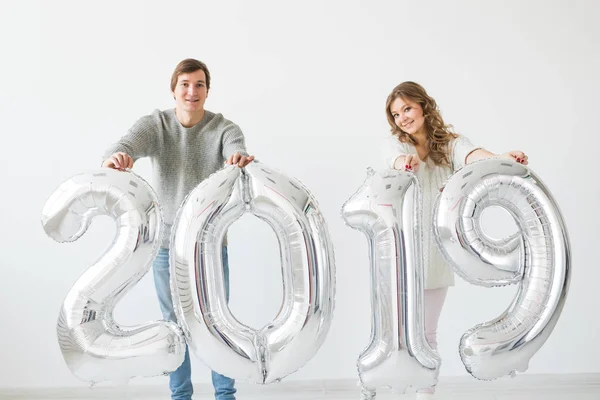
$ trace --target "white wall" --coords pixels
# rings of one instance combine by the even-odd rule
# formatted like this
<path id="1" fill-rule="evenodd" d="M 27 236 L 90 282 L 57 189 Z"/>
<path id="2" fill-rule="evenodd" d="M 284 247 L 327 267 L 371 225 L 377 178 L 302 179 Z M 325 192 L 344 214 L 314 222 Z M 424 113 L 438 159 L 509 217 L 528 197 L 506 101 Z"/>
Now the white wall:
<path id="1" fill-rule="evenodd" d="M 206 61 L 214 79 L 206 108 L 223 114 L 243 127 L 250 150 L 265 163 L 301 180 L 316 196 L 329 225 L 336 251 L 337 271 L 336 313 L 328 338 L 314 359 L 287 380 L 356 378 L 355 360 L 369 340 L 370 314 L 367 242 L 361 234 L 345 226 L 339 215 L 342 204 L 364 181 L 366 166 L 380 167 L 381 142 L 389 133 L 383 110 L 386 96 L 402 80 L 420 81 L 437 100 L 446 121 L 476 142 L 497 153 L 520 147 L 529 154 L 531 166 L 552 190 L 568 223 L 573 253 L 573 279 L 566 307 L 553 335 L 533 359 L 528 373 L 600 372 L 599 320 L 593 306 L 598 306 L 597 227 L 600 222 L 600 193 L 596 176 L 599 141 L 596 120 L 600 62 L 598 49 L 600 4 L 593 1 L 378 1 L 230 1 L 210 2 L 122 1 L 86 2 L 74 1 L 9 1 L 0 6 L 1 197 L 2 278 L 0 282 L 1 326 L 0 386 L 69 386 L 84 385 L 71 375 L 61 357 L 54 329 L 60 304 L 76 278 L 106 249 L 114 230 L 108 218 L 99 219 L 82 239 L 72 244 L 59 244 L 46 237 L 40 225 L 41 209 L 48 195 L 69 176 L 96 167 L 106 146 L 123 134 L 139 116 L 174 105 L 169 92 L 169 77 L 177 62 L 190 56 Z M 246 216 L 231 228 L 232 309 L 241 320 L 257 326 L 274 316 L 281 298 L 276 242 L 268 226 Z M 515 289 L 482 289 L 457 279 L 441 318 L 439 339 L 444 375 L 466 375 L 456 350 L 461 333 L 472 325 L 494 317 L 507 306 Z M 117 308 L 116 317 L 125 325 L 161 318 L 150 273 Z M 209 382 L 208 369 L 195 361 L 194 380 Z M 141 161 L 135 170 L 150 179 L 149 162 Z M 253 229 L 258 233 L 244 236 L 243 229 Z"/>

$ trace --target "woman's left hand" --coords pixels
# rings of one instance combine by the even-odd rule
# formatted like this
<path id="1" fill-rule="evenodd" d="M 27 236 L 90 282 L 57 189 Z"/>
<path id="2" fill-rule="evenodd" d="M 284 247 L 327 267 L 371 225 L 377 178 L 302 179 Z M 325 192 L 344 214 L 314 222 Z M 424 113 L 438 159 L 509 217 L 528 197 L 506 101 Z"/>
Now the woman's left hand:
<path id="1" fill-rule="evenodd" d="M 528 163 L 528 156 L 524 153 L 521 151 L 516 150 L 514 151 L 510 151 L 504 154 L 503 153 L 503 157 L 510 159 L 522 164 L 527 165 Z"/>

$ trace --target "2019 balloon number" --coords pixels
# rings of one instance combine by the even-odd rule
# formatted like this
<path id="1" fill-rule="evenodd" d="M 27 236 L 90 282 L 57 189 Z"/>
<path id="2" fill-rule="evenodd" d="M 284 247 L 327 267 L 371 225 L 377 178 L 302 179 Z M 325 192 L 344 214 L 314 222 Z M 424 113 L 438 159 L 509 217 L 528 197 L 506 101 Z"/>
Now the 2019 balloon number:
<path id="1" fill-rule="evenodd" d="M 177 322 L 151 321 L 138 326 L 122 327 L 112 317 L 114 306 L 148 271 L 160 247 L 163 221 L 157 197 L 148 183 L 134 173 L 103 169 L 77 175 L 64 182 L 48 199 L 42 211 L 42 224 L 46 233 L 57 242 L 74 241 L 82 236 L 96 214 L 110 215 L 118 229 L 111 247 L 81 275 L 64 299 L 57 325 L 58 340 L 65 362 L 75 376 L 88 382 L 113 381 L 171 373 L 183 362 L 186 346 L 211 369 L 233 378 L 263 384 L 278 381 L 302 367 L 319 350 L 333 321 L 335 289 L 335 267 L 333 246 L 325 221 L 313 196 L 299 181 L 256 161 L 242 169 L 229 165 L 199 184 L 180 206 L 170 237 L 171 290 Z M 390 386 L 401 392 L 435 385 L 441 362 L 438 353 L 428 345 L 424 334 L 422 230 L 432 229 L 440 252 L 458 275 L 471 283 L 484 286 L 520 285 L 516 296 L 503 314 L 466 332 L 459 342 L 459 354 L 468 372 L 477 378 L 489 380 L 527 369 L 529 361 L 549 337 L 564 307 L 570 276 L 570 247 L 563 217 L 549 190 L 527 166 L 492 158 L 467 165 L 449 178 L 434 207 L 433 226 L 423 226 L 419 182 L 413 173 L 392 170 L 370 171 L 364 183 L 342 207 L 342 217 L 347 225 L 367 235 L 370 260 L 372 319 L 371 342 L 357 359 L 358 373 L 365 398 L 373 398 L 377 387 Z M 280 246 L 284 296 L 279 314 L 262 329 L 255 330 L 238 321 L 228 308 L 221 255 L 223 239 L 229 226 L 248 211 L 263 220 L 273 228 Z M 519 229 L 516 234 L 501 240 L 489 238 L 481 227 L 481 213 L 489 206 L 501 206 L 512 215 Z"/>

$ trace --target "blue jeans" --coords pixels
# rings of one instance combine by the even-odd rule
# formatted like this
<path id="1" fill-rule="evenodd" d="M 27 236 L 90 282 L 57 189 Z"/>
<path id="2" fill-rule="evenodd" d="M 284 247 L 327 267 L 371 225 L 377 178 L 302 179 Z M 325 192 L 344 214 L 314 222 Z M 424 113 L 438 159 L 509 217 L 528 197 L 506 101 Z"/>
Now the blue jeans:
<path id="1" fill-rule="evenodd" d="M 161 248 L 156 257 L 153 264 L 154 279 L 159 302 L 164 319 L 177 322 L 173 306 L 170 285 L 169 254 L 169 249 Z M 170 374 L 170 382 L 171 398 L 174 400 L 191 400 L 193 392 L 193 388 L 191 378 L 191 366 L 189 354 L 189 350 L 186 345 L 186 354 L 182 365 L 175 371 Z M 215 400 L 235 400 L 235 381 L 232 379 L 212 371 L 212 381 L 215 392 Z M 223 247 L 222 253 L 224 272 L 224 277 L 226 288 L 226 297 L 229 298 L 229 271 L 227 247 Z"/>

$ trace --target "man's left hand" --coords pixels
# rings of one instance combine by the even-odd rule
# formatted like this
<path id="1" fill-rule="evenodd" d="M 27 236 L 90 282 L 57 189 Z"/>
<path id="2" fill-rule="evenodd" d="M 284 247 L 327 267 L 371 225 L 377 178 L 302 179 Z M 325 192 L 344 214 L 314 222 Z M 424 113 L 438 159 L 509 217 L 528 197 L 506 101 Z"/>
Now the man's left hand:
<path id="1" fill-rule="evenodd" d="M 226 163 L 230 165 L 234 165 L 237 164 L 240 168 L 244 167 L 253 161 L 255 157 L 251 155 L 247 157 L 242 155 L 238 152 L 237 152 L 232 155 L 229 158 L 226 162 Z"/>

